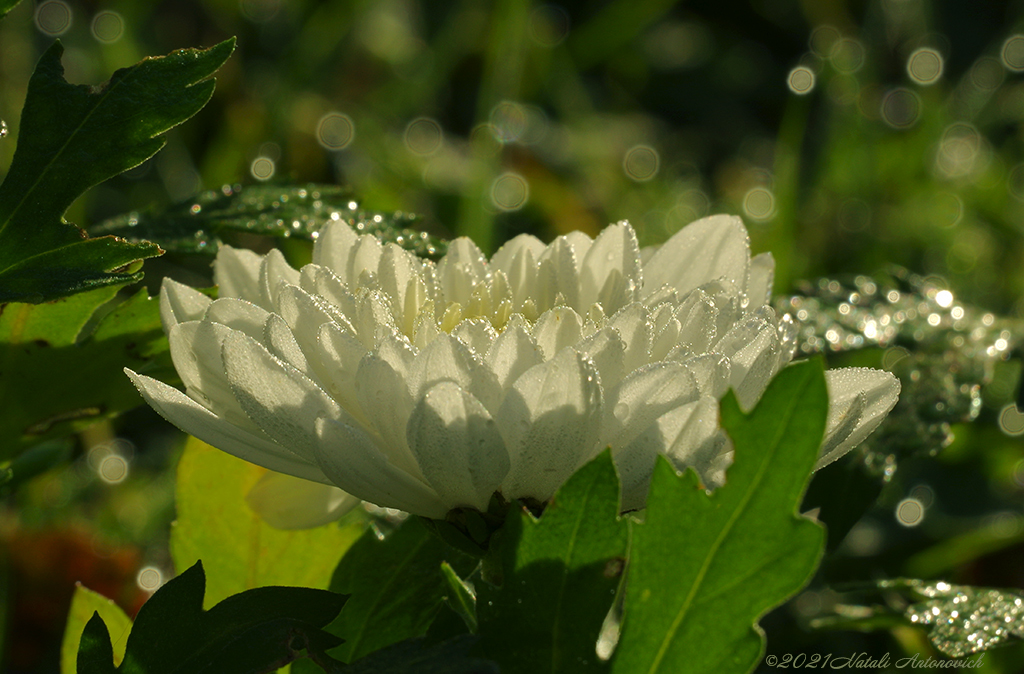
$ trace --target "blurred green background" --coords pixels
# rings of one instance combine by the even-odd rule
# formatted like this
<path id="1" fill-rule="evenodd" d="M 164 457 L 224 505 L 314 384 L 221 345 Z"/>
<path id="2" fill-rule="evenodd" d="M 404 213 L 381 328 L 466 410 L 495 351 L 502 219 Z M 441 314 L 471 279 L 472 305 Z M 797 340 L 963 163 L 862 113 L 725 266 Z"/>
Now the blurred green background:
<path id="1" fill-rule="evenodd" d="M 776 292 L 790 292 L 800 278 L 876 272 L 892 262 L 907 267 L 968 302 L 1020 322 L 1024 309 L 1024 3 L 999 1 L 823 0 L 534 2 L 233 0 L 144 2 L 24 1 L 0 24 L 0 115 L 11 131 L 0 143 L 0 173 L 10 164 L 29 75 L 39 54 L 57 37 L 64 43 L 67 80 L 93 85 L 143 57 L 238 37 L 238 49 L 219 74 L 216 95 L 198 116 L 168 134 L 168 145 L 155 158 L 86 194 L 67 216 L 84 227 L 130 210 L 167 206 L 223 184 L 320 182 L 347 185 L 366 209 L 421 213 L 424 227 L 442 236 L 469 235 L 489 253 L 512 235 L 530 231 L 545 239 L 577 229 L 594 235 L 607 223 L 628 218 L 645 244 L 659 243 L 690 220 L 720 211 L 743 215 L 757 252 L 771 249 L 777 261 Z M 136 574 L 144 565 L 167 569 L 166 525 L 173 516 L 171 472 L 180 437 L 148 410 L 136 410 L 115 424 L 96 426 L 67 449 L 76 461 L 37 480 L 6 500 L 0 531 L 10 550 L 5 563 L 8 667 L 13 671 L 53 671 L 52 640 L 59 637 L 66 584 L 78 579 L 103 592 L 99 577 L 111 579 L 109 593 L 128 607 L 139 601 Z M 958 441 L 938 458 L 909 463 L 897 474 L 845 558 L 843 577 L 927 575 L 980 584 L 1024 588 L 1024 417 L 1007 415 L 1017 376 L 1015 369 L 997 375 L 978 424 L 958 429 Z M 817 650 L 924 648 L 920 639 L 897 631 L 869 642 L 854 634 L 810 634 L 793 625 L 828 597 L 815 595 L 786 609 L 797 618 L 771 621 L 769 652 L 782 653 L 786 643 Z M 151 290 L 166 273 L 201 286 L 207 260 L 170 255 L 145 265 Z M 930 515 L 920 528 L 900 528 L 892 508 L 916 488 Z M 96 463 L 112 452 L 127 458 L 131 475 L 111 485 L 97 477 Z M 1024 653 L 1019 647 L 988 657 L 989 671 L 1014 672 Z M 956 538 L 979 530 L 991 534 L 983 540 Z M 37 599 L 48 590 L 53 606 Z"/>

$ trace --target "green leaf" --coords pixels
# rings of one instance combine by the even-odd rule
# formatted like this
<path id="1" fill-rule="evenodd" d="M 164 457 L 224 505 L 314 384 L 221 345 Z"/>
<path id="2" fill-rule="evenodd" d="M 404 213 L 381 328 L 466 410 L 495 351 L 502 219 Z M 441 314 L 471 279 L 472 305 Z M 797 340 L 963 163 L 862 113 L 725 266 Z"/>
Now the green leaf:
<path id="1" fill-rule="evenodd" d="M 381 541 L 372 528 L 345 554 L 335 571 L 329 589 L 350 596 L 349 602 L 328 631 L 345 639 L 345 643 L 330 653 L 333 657 L 346 662 L 352 662 L 383 647 L 411 638 L 424 636 L 449 590 L 440 570 L 442 562 L 448 562 L 459 572 L 466 573 L 475 565 L 467 556 L 453 549 L 431 534 L 417 518 L 410 518 Z"/>
<path id="2" fill-rule="evenodd" d="M 216 672 L 221 673 L 270 671 L 300 657 L 304 649 L 329 663 L 324 650 L 337 644 L 339 640 L 323 631 L 322 627 L 331 621 L 344 605 L 345 597 L 327 591 L 297 587 L 265 587 L 246 591 L 228 598 L 207 611 L 202 609 L 205 580 L 202 564 L 198 563 L 158 590 L 141 608 L 128 638 L 123 661 L 117 671 L 127 674 L 159 674 L 175 672 Z M 86 626 L 78 661 L 78 674 L 90 674 L 115 671 L 106 659 L 113 653 L 103 620 L 96 615 Z"/>
<path id="3" fill-rule="evenodd" d="M 266 470 L 214 448 L 194 438 L 189 438 L 178 466 L 176 488 L 177 520 L 171 532 L 170 548 L 176 569 L 186 569 L 200 559 L 207 560 L 207 606 L 246 589 L 269 585 L 292 585 L 326 589 L 338 560 L 367 527 L 360 521 L 343 527 L 335 523 L 312 529 L 285 531 L 271 527 L 249 508 L 244 497 Z"/>
<path id="4" fill-rule="evenodd" d="M 0 0 L 0 18 L 2 18 L 16 6 L 22 0 Z"/>
<path id="5" fill-rule="evenodd" d="M 163 133 L 197 113 L 213 94 L 214 82 L 210 77 L 234 50 L 234 38 L 206 50 L 182 50 L 160 58 L 148 58 L 128 68 L 118 70 L 107 83 L 97 86 L 71 85 L 64 80 L 61 59 L 63 45 L 56 41 L 42 56 L 29 83 L 15 156 L 0 190 L 0 302 L 19 301 L 40 302 L 102 286 L 120 285 L 142 279 L 137 267 L 141 260 L 162 253 L 154 243 L 132 244 L 114 237 L 86 238 L 80 229 L 63 221 L 63 213 L 85 190 L 146 160 L 164 146 Z"/>
<path id="6" fill-rule="evenodd" d="M 523 508 L 511 510 L 501 534 L 503 583 L 500 589 L 486 583 L 479 583 L 477 608 L 483 652 L 500 663 L 504 673 L 573 672 L 607 668 L 596 656 L 596 645 L 603 621 L 611 607 L 625 562 L 629 535 L 627 521 L 619 519 L 619 482 L 608 450 L 576 472 L 555 494 L 539 521 Z"/>
<path id="7" fill-rule="evenodd" d="M 159 315 L 159 302 L 142 290 L 119 304 L 113 299 L 118 290 L 113 287 L 105 287 L 42 304 L 10 303 L 0 306 L 0 460 L 11 458 L 27 448 L 48 439 L 65 436 L 99 420 L 141 405 L 141 399 L 123 372 L 124 366 L 172 381 L 175 377 Z"/>
<path id="8" fill-rule="evenodd" d="M 338 674 L 499 674 L 499 669 L 495 663 L 469 656 L 469 651 L 476 641 L 475 637 L 464 635 L 435 645 L 426 645 L 423 639 L 412 639 L 401 642 L 375 652 L 339 670 Z"/>
<path id="9" fill-rule="evenodd" d="M 470 632 L 476 634 L 478 627 L 476 612 L 476 597 L 470 586 L 462 579 L 458 575 L 450 564 L 443 562 L 441 566 L 442 575 L 448 586 L 449 591 L 447 597 L 448 604 L 451 608 L 463 621 Z"/>
<path id="10" fill-rule="evenodd" d="M 692 470 L 679 477 L 665 458 L 657 459 L 643 523 L 633 528 L 621 640 L 614 655 L 612 671 L 618 674 L 676 672 L 725 674 L 753 671 L 764 650 L 764 635 L 755 624 L 760 616 L 799 590 L 813 574 L 822 553 L 824 530 L 796 512 L 817 456 L 823 434 L 828 404 L 822 362 L 817 359 L 793 364 L 777 375 L 752 413 L 742 413 L 732 392 L 721 402 L 721 420 L 735 447 L 735 460 L 727 474 L 727 483 L 709 496 Z"/>
<path id="11" fill-rule="evenodd" d="M 343 220 L 362 233 L 372 233 L 384 242 L 393 242 L 423 257 L 438 258 L 446 252 L 446 242 L 414 228 L 420 218 L 404 212 L 384 213 L 365 210 L 358 206 L 347 188 L 320 184 L 309 184 L 302 186 L 254 185 L 245 187 L 225 185 L 222 189 L 204 192 L 198 198 L 177 204 L 159 213 L 129 213 L 104 222 L 91 229 L 89 233 L 116 235 L 131 241 L 153 240 L 169 251 L 214 255 L 226 237 L 237 232 L 285 238 L 294 236 L 312 239 L 320 228 L 332 220 Z"/>
<path id="12" fill-rule="evenodd" d="M 85 674 L 113 674 L 116 670 L 114 663 L 114 656 L 109 633 L 105 624 L 98 611 L 95 611 L 85 626 L 81 636 L 76 661 L 76 671 Z"/>
<path id="13" fill-rule="evenodd" d="M 61 648 L 61 674 L 75 674 L 80 650 L 87 653 L 86 657 L 93 658 L 92 652 L 96 653 L 95 658 L 104 662 L 112 662 L 115 666 L 122 661 L 132 623 L 129 617 L 111 600 L 78 584 L 73 595 Z M 100 617 L 107 644 L 111 644 L 111 632 L 113 640 L 112 651 L 108 657 L 99 636 L 99 626 L 93 625 L 91 629 L 94 633 L 91 640 L 83 636 L 87 626 L 97 613 Z M 80 649 L 80 642 L 85 642 L 84 647 Z"/>

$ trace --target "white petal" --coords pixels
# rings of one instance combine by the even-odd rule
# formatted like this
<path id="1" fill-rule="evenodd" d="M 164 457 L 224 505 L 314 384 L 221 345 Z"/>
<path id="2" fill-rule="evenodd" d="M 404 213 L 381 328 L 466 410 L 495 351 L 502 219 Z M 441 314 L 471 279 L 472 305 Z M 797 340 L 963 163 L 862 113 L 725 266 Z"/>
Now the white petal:
<path id="1" fill-rule="evenodd" d="M 677 344 L 670 357 L 679 357 L 683 354 L 697 354 L 707 352 L 715 341 L 717 330 L 718 309 L 710 298 L 702 290 L 697 289 L 685 296 L 677 309 L 676 317 L 680 324 L 680 332 L 677 340 Z"/>
<path id="2" fill-rule="evenodd" d="M 380 348 L 367 354 L 360 362 L 355 380 L 355 389 L 363 414 L 380 436 L 382 445 L 388 453 L 388 460 L 409 474 L 419 477 L 418 468 L 406 440 L 406 426 L 415 403 L 411 389 L 411 371 L 414 365 L 415 351 L 405 342 L 397 338 L 389 338 L 382 341 Z"/>
<path id="3" fill-rule="evenodd" d="M 494 373 L 488 368 L 459 340 L 446 334 L 442 333 L 417 355 L 408 377 L 414 399 L 419 399 L 436 384 L 443 381 L 451 381 L 473 394 L 488 410 L 496 410 L 502 398 L 502 390 Z"/>
<path id="4" fill-rule="evenodd" d="M 270 314 L 263 327 L 262 342 L 273 355 L 294 367 L 307 376 L 317 379 L 312 373 L 310 366 L 292 331 L 283 318 L 276 314 Z"/>
<path id="5" fill-rule="evenodd" d="M 349 493 L 379 506 L 397 508 L 413 514 L 440 519 L 444 517 L 448 509 L 431 488 L 390 463 L 379 450 L 369 435 L 355 426 L 326 419 L 318 419 L 316 429 L 319 440 L 316 449 L 316 458 L 325 475 L 335 484 Z"/>
<path id="6" fill-rule="evenodd" d="M 694 376 L 701 395 L 721 399 L 725 394 L 730 384 L 731 376 L 731 364 L 728 358 L 716 353 L 708 353 L 686 359 L 682 362 Z"/>
<path id="7" fill-rule="evenodd" d="M 251 432 L 222 419 L 180 391 L 159 381 L 143 375 L 139 375 L 126 368 L 126 372 L 148 404 L 154 408 L 162 417 L 182 430 L 219 449 L 239 458 L 272 470 L 319 482 L 329 481 L 316 464 L 310 462 L 274 442 L 256 428 Z"/>
<path id="8" fill-rule="evenodd" d="M 451 333 L 451 336 L 458 339 L 472 350 L 476 354 L 481 357 L 487 352 L 498 335 L 488 319 L 476 319 L 462 320 Z"/>
<path id="9" fill-rule="evenodd" d="M 160 297 L 160 309 L 161 319 L 164 331 L 168 333 L 172 326 L 182 322 L 197 320 L 201 318 L 212 301 L 209 297 L 186 285 L 179 283 L 168 277 L 165 277 L 161 286 Z"/>
<path id="10" fill-rule="evenodd" d="M 291 329 L 301 350 L 309 356 L 317 352 L 318 337 L 321 327 L 326 324 L 335 324 L 351 329 L 351 325 L 330 305 L 317 295 L 311 295 L 296 285 L 289 285 L 282 288 L 278 297 L 279 314 Z"/>
<path id="11" fill-rule="evenodd" d="M 543 313 L 537 321 L 533 331 L 533 337 L 547 360 L 565 348 L 573 345 L 580 341 L 583 321 L 580 316 L 572 309 L 568 307 L 557 307 Z"/>
<path id="12" fill-rule="evenodd" d="M 238 332 L 227 334 L 222 348 L 225 372 L 236 399 L 243 410 L 256 425 L 275 441 L 312 462 L 317 441 L 314 429 L 316 419 L 322 417 L 341 419 L 344 413 L 334 400 L 301 372 L 272 355 L 258 342 Z"/>
<path id="13" fill-rule="evenodd" d="M 263 257 L 249 250 L 233 248 L 229 246 L 221 246 L 214 262 L 214 281 L 218 288 L 218 296 L 222 298 L 229 297 L 239 298 L 252 302 L 259 303 L 262 297 L 259 284 L 260 270 Z"/>
<path id="14" fill-rule="evenodd" d="M 650 331 L 651 327 L 647 308 L 640 302 L 635 302 L 625 307 L 609 319 L 608 326 L 616 330 L 622 340 L 625 347 L 624 362 L 624 371 L 628 373 L 640 367 L 649 362 L 651 338 Z"/>
<path id="15" fill-rule="evenodd" d="M 367 279 L 363 272 L 376 276 L 378 271 L 383 250 L 379 240 L 371 234 L 365 234 L 360 236 L 351 253 L 345 278 L 348 285 L 353 288 L 361 284 L 361 279 Z"/>
<path id="16" fill-rule="evenodd" d="M 319 379 L 327 388 L 336 401 L 361 423 L 370 424 L 364 413 L 357 394 L 356 377 L 360 362 L 367 352 L 366 348 L 347 329 L 335 324 L 326 324 L 321 327 L 318 337 L 319 348 L 318 353 L 320 365 L 316 370 Z"/>
<path id="17" fill-rule="evenodd" d="M 580 354 L 593 362 L 599 372 L 601 384 L 605 390 L 609 390 L 617 386 L 624 376 L 629 373 L 624 372 L 625 346 L 618 332 L 613 328 L 606 326 L 578 343 L 575 347 Z"/>
<path id="18" fill-rule="evenodd" d="M 300 273 L 288 264 L 280 250 L 272 249 L 262 260 L 259 277 L 260 300 L 258 303 L 266 309 L 272 311 L 278 306 L 278 296 L 284 286 L 289 285 L 298 286 L 300 282 Z"/>
<path id="19" fill-rule="evenodd" d="M 514 309 L 519 312 L 527 300 L 533 298 L 535 302 L 538 295 L 538 259 L 546 247 L 531 235 L 519 235 L 504 245 L 493 258 L 492 267 L 503 272 L 506 278 Z"/>
<path id="20" fill-rule="evenodd" d="M 643 296 L 649 295 L 664 285 L 672 286 L 681 294 L 719 278 L 725 277 L 741 288 L 746 287 L 749 261 L 749 245 L 747 231 L 738 217 L 725 215 L 715 215 L 693 222 L 682 229 L 662 245 L 643 269 L 644 279 Z"/>
<path id="21" fill-rule="evenodd" d="M 221 298 L 211 303 L 203 317 L 205 321 L 217 323 L 242 332 L 258 340 L 262 339 L 263 329 L 264 324 L 270 314 L 263 308 L 245 300 L 233 298 Z"/>
<path id="22" fill-rule="evenodd" d="M 494 341 L 485 356 L 484 361 L 495 374 L 499 385 L 504 391 L 525 372 L 532 367 L 543 362 L 543 354 L 531 335 L 527 332 L 521 315 L 514 314 L 504 330 Z"/>
<path id="23" fill-rule="evenodd" d="M 540 312 L 555 307 L 557 297 L 561 295 L 566 306 L 579 310 L 579 264 L 571 240 L 566 236 L 560 236 L 549 245 L 538 261 L 537 287 L 533 299 Z"/>
<path id="24" fill-rule="evenodd" d="M 313 263 L 330 269 L 344 282 L 349 282 L 348 271 L 350 257 L 359 237 L 348 224 L 340 221 L 333 221 L 327 223 L 321 230 L 314 246 Z"/>
<path id="25" fill-rule="evenodd" d="M 620 384 L 606 394 L 599 446 L 611 446 L 614 454 L 627 446 L 655 420 L 671 410 L 697 399 L 700 395 L 694 375 L 684 364 L 676 362 L 661 362 L 648 365 L 627 375 Z"/>
<path id="26" fill-rule="evenodd" d="M 736 392 L 741 408 L 748 410 L 754 406 L 775 374 L 779 360 L 778 355 L 780 348 L 776 326 L 761 316 L 771 312 L 771 307 L 762 307 L 764 311 L 737 325 L 725 335 L 715 347 L 715 352 L 729 357 L 731 367 L 730 384 Z"/>
<path id="27" fill-rule="evenodd" d="M 598 377 L 591 364 L 568 347 L 551 360 L 531 368 L 515 382 L 495 417 L 509 453 L 511 468 L 503 483 L 502 492 L 506 498 L 530 497 L 544 501 L 584 462 L 594 453 L 601 410 L 601 391 Z"/>
<path id="28" fill-rule="evenodd" d="M 900 390 L 900 380 L 888 372 L 866 368 L 844 368 L 826 371 L 826 381 L 829 393 L 830 407 L 822 455 L 817 464 L 818 469 L 837 459 L 859 444 L 877 427 L 896 404 Z M 856 423 L 851 427 L 846 421 L 852 412 L 856 417 Z"/>
<path id="29" fill-rule="evenodd" d="M 233 331 L 224 325 L 206 321 L 191 321 L 173 326 L 168 336 L 171 357 L 176 370 L 184 383 L 189 396 L 198 401 L 220 418 L 253 432 L 258 431 L 236 401 L 224 371 L 221 349 L 224 339 Z"/>
<path id="30" fill-rule="evenodd" d="M 452 382 L 441 382 L 429 389 L 419 401 L 408 422 L 408 443 L 416 457 L 425 479 L 449 507 L 466 506 L 484 511 L 493 492 L 498 488 L 509 469 L 509 459 L 502 438 L 492 417 L 475 397 Z"/>
<path id="31" fill-rule="evenodd" d="M 449 243 L 448 251 L 437 267 L 437 276 L 446 302 L 457 302 L 464 307 L 468 307 L 475 284 L 485 279 L 489 273 L 487 260 L 473 241 L 465 237 L 459 237 Z"/>
<path id="32" fill-rule="evenodd" d="M 412 254 L 393 243 L 388 243 L 384 248 L 379 263 L 377 275 L 380 290 L 391 298 L 391 304 L 396 322 L 403 322 L 406 300 L 406 294 L 410 282 L 419 277 L 420 266 Z"/>
<path id="33" fill-rule="evenodd" d="M 764 305 L 770 304 L 774 277 L 775 262 L 770 252 L 766 252 L 753 257 L 750 264 L 749 277 L 746 292 L 749 301 L 748 308 L 752 310 Z"/>
<path id="34" fill-rule="evenodd" d="M 360 503 L 359 499 L 333 486 L 301 479 L 280 473 L 270 471 L 262 475 L 245 496 L 248 506 L 272 527 L 284 530 L 293 530 L 315 528 L 335 521 Z"/>
<path id="35" fill-rule="evenodd" d="M 539 256 L 543 253 L 546 247 L 538 238 L 527 234 L 520 234 L 502 245 L 491 259 L 491 268 L 495 270 L 501 270 L 508 276 L 527 258 L 525 253 L 529 252 L 534 263 Z"/>
<path id="36" fill-rule="evenodd" d="M 606 227 L 587 250 L 580 269 L 580 308 L 588 307 L 596 302 L 600 303 L 608 315 L 612 314 L 634 299 L 635 294 L 642 284 L 639 249 L 634 230 L 626 221 Z"/>

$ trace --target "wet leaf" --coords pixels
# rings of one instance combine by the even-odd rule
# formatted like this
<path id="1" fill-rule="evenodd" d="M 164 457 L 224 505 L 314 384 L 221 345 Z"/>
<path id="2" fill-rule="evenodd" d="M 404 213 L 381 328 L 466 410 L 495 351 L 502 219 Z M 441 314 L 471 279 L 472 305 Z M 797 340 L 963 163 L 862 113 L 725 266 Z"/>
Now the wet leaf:
<path id="1" fill-rule="evenodd" d="M 120 303 L 115 298 L 118 288 L 105 287 L 42 304 L 10 303 L 0 306 L 0 460 L 8 459 L 45 440 L 67 435 L 97 421 L 140 405 L 142 401 L 123 372 L 125 366 L 168 380 L 175 378 L 159 316 L 158 301 L 142 290 Z"/>
<path id="2" fill-rule="evenodd" d="M 499 589 L 484 581 L 478 584 L 477 610 L 483 652 L 500 664 L 503 672 L 579 672 L 607 670 L 607 663 L 596 658 L 596 645 L 603 622 L 610 608 L 621 579 L 628 545 L 628 522 L 619 519 L 619 481 L 609 452 L 605 452 L 575 473 L 557 492 L 539 520 L 522 508 L 511 510 L 501 533 L 503 583 Z"/>
<path id="3" fill-rule="evenodd" d="M 409 518 L 381 541 L 375 529 L 368 530 L 344 556 L 335 570 L 330 586 L 332 591 L 351 596 L 337 620 L 326 629 L 346 642 L 331 652 L 332 656 L 346 662 L 351 662 L 389 645 L 426 634 L 446 595 L 450 591 L 441 571 L 441 564 L 446 561 L 461 574 L 467 574 L 476 562 L 448 546 L 429 532 L 417 518 Z"/>
<path id="4" fill-rule="evenodd" d="M 22 0 L 0 0 L 0 18 L 2 18 Z"/>
<path id="5" fill-rule="evenodd" d="M 85 190 L 136 165 L 155 154 L 165 142 L 161 135 L 198 112 L 212 96 L 215 82 L 209 77 L 223 64 L 235 47 L 233 38 L 207 50 L 182 50 L 163 57 L 146 59 L 130 67 L 116 71 L 109 81 L 99 86 L 71 85 L 64 80 L 61 62 L 63 47 L 58 40 L 43 54 L 30 81 L 14 158 L 0 189 L 0 301 L 41 302 L 103 286 L 118 285 L 141 280 L 140 261 L 162 253 L 152 242 L 132 243 L 110 236 L 88 239 L 81 229 L 62 220 L 66 210 Z"/>
<path id="6" fill-rule="evenodd" d="M 372 233 L 385 242 L 393 242 L 423 257 L 438 258 L 444 254 L 446 246 L 442 240 L 415 229 L 418 217 L 403 212 L 383 213 L 365 210 L 358 206 L 347 188 L 330 185 L 309 184 L 301 186 L 256 185 L 244 187 L 237 185 L 205 192 L 195 199 L 177 204 L 160 213 L 129 213 L 99 224 L 91 230 L 92 234 L 113 234 L 131 241 L 153 240 L 169 251 L 214 255 L 226 237 L 238 232 L 282 238 L 295 237 L 313 239 L 320 228 L 332 220 L 343 220 L 362 233 Z"/>
<path id="7" fill-rule="evenodd" d="M 764 653 L 764 635 L 756 624 L 760 616 L 798 591 L 813 574 L 822 553 L 825 532 L 819 525 L 797 514 L 797 508 L 818 454 L 828 407 L 822 361 L 816 360 L 792 364 L 775 377 L 752 413 L 742 414 L 732 391 L 721 403 L 722 424 L 734 444 L 735 458 L 724 485 L 709 496 L 691 469 L 679 477 L 666 459 L 658 457 L 643 523 L 633 527 L 621 639 L 614 654 L 612 671 L 621 674 L 666 672 L 713 673 L 751 672 Z"/>
<path id="8" fill-rule="evenodd" d="M 338 644 L 339 640 L 320 629 L 334 618 L 345 603 L 345 597 L 327 591 L 298 587 L 267 587 L 250 590 L 230 597 L 208 610 L 202 610 L 205 579 L 202 565 L 198 563 L 160 588 L 141 608 L 128 638 L 123 661 L 116 671 L 127 673 L 214 672 L 233 673 L 271 671 L 301 656 L 304 649 L 325 662 L 331 662 L 323 651 Z M 94 613 L 84 632 L 78 658 L 78 674 L 113 673 L 109 632 L 98 613 Z"/>
<path id="9" fill-rule="evenodd" d="M 273 528 L 249 508 L 244 497 L 266 470 L 237 458 L 190 437 L 178 465 L 175 497 L 178 517 L 171 532 L 171 551 L 176 569 L 187 569 L 199 559 L 206 560 L 207 580 L 206 606 L 212 605 L 226 597 L 251 588 L 273 585 L 292 585 L 326 589 L 338 560 L 363 532 L 365 525 L 360 521 L 344 526 L 333 523 L 318 528 L 286 531 Z"/>
<path id="10" fill-rule="evenodd" d="M 61 674 L 72 674 L 77 672 L 77 662 L 79 647 L 86 625 L 93 615 L 98 613 L 106 627 L 112 644 L 113 665 L 119 665 L 123 658 L 132 621 L 113 601 L 79 584 L 75 589 L 68 616 L 61 648 Z"/>
<path id="11" fill-rule="evenodd" d="M 929 626 L 929 638 L 938 650 L 951 657 L 959 658 L 1003 644 L 1012 639 L 1024 639 L 1024 594 L 989 588 L 954 585 L 943 582 L 934 583 L 916 580 L 897 580 L 881 583 L 880 588 L 892 587 L 911 590 L 917 596 L 927 600 L 907 606 L 904 614 L 912 623 Z"/>

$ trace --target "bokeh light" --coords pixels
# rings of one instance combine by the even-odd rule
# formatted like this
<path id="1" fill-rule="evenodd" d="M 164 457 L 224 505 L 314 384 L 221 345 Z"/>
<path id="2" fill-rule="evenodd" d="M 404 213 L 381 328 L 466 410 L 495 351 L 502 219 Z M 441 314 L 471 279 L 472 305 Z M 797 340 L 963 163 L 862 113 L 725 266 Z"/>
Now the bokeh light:
<path id="1" fill-rule="evenodd" d="M 91 26 L 91 32 L 95 39 L 101 42 L 109 44 L 118 41 L 124 33 L 124 21 L 121 15 L 116 12 L 110 11 L 101 11 L 94 16 Z"/>
<path id="2" fill-rule="evenodd" d="M 443 131 L 439 123 L 434 119 L 422 117 L 413 120 L 407 125 L 404 137 L 405 143 L 409 150 L 415 154 L 423 156 L 431 155 L 439 150 L 443 141 Z"/>
<path id="3" fill-rule="evenodd" d="M 633 181 L 643 182 L 653 179 L 658 172 L 660 164 L 660 158 L 658 152 L 652 147 L 645 145 L 638 145 L 631 148 L 626 152 L 623 162 L 624 171 Z"/>
<path id="4" fill-rule="evenodd" d="M 903 526 L 909 528 L 918 526 L 924 521 L 926 507 L 918 498 L 909 497 L 900 501 L 895 508 L 895 516 L 898 523 Z"/>
<path id="5" fill-rule="evenodd" d="M 1002 62 L 1007 69 L 1016 72 L 1020 72 L 1024 71 L 1024 35 L 1017 34 L 1010 37 L 1004 43 L 1001 52 Z"/>
<path id="6" fill-rule="evenodd" d="M 938 81 L 944 70 L 944 60 L 939 52 L 930 48 L 920 48 L 913 52 L 907 62 L 907 73 L 914 82 L 921 85 L 931 85 Z"/>
<path id="7" fill-rule="evenodd" d="M 548 4 L 538 5 L 531 13 L 529 25 L 529 36 L 539 44 L 545 47 L 554 47 L 563 41 L 568 34 L 571 26 L 569 14 L 560 6 Z"/>
<path id="8" fill-rule="evenodd" d="M 1011 403 L 1003 407 L 999 413 L 998 422 L 1001 431 L 1007 435 L 1014 437 L 1024 435 L 1024 414 L 1018 409 L 1016 405 Z"/>
<path id="9" fill-rule="evenodd" d="M 863 45 L 857 40 L 850 38 L 843 38 L 838 40 L 833 44 L 829 58 L 834 68 L 840 73 L 849 74 L 856 72 L 863 66 L 865 59 L 865 50 Z"/>
<path id="10" fill-rule="evenodd" d="M 495 179 L 490 190 L 491 201 L 495 207 L 503 211 L 515 211 L 521 209 L 529 200 L 529 187 L 527 181 L 520 175 L 509 171 Z"/>
<path id="11" fill-rule="evenodd" d="M 260 181 L 266 181 L 270 179 L 274 176 L 276 169 L 275 162 L 271 158 L 264 156 L 260 156 L 253 160 L 250 166 L 250 172 L 253 178 Z"/>
<path id="12" fill-rule="evenodd" d="M 72 9 L 67 3 L 60 0 L 47 0 L 37 6 L 35 14 L 35 24 L 40 31 L 49 36 L 56 37 L 64 34 L 70 29 L 73 19 Z"/>
<path id="13" fill-rule="evenodd" d="M 526 131 L 528 122 L 527 113 L 520 104 L 504 100 L 492 109 L 490 115 L 490 128 L 496 139 L 503 144 L 518 141 Z"/>
<path id="14" fill-rule="evenodd" d="M 749 190 L 745 195 L 743 201 L 743 211 L 751 218 L 758 221 L 762 221 L 770 219 L 775 214 L 775 198 L 771 191 L 763 187 L 756 187 Z"/>
<path id="15" fill-rule="evenodd" d="M 355 125 L 349 116 L 339 112 L 331 112 L 320 118 L 316 130 L 317 140 L 322 147 L 328 150 L 340 150 L 345 148 L 353 141 L 355 134 Z"/>
<path id="16" fill-rule="evenodd" d="M 241 13 L 249 20 L 255 23 L 266 23 L 276 16 L 280 8 L 280 0 L 241 0 L 239 4 Z"/>
<path id="17" fill-rule="evenodd" d="M 891 90 L 886 93 L 882 100 L 880 112 L 882 119 L 891 127 L 897 129 L 905 129 L 914 125 L 919 119 L 921 112 L 921 104 L 920 99 L 916 93 L 903 87 L 899 87 Z"/>
<path id="18" fill-rule="evenodd" d="M 163 572 L 158 568 L 154 566 L 146 566 L 139 571 L 136 577 L 136 584 L 142 590 L 150 593 L 154 592 L 162 586 L 164 582 Z"/>
<path id="19" fill-rule="evenodd" d="M 812 70 L 804 66 L 799 66 L 792 69 L 789 73 L 787 80 L 787 85 L 792 92 L 801 95 L 806 94 L 812 91 L 815 85 L 816 77 Z"/>

